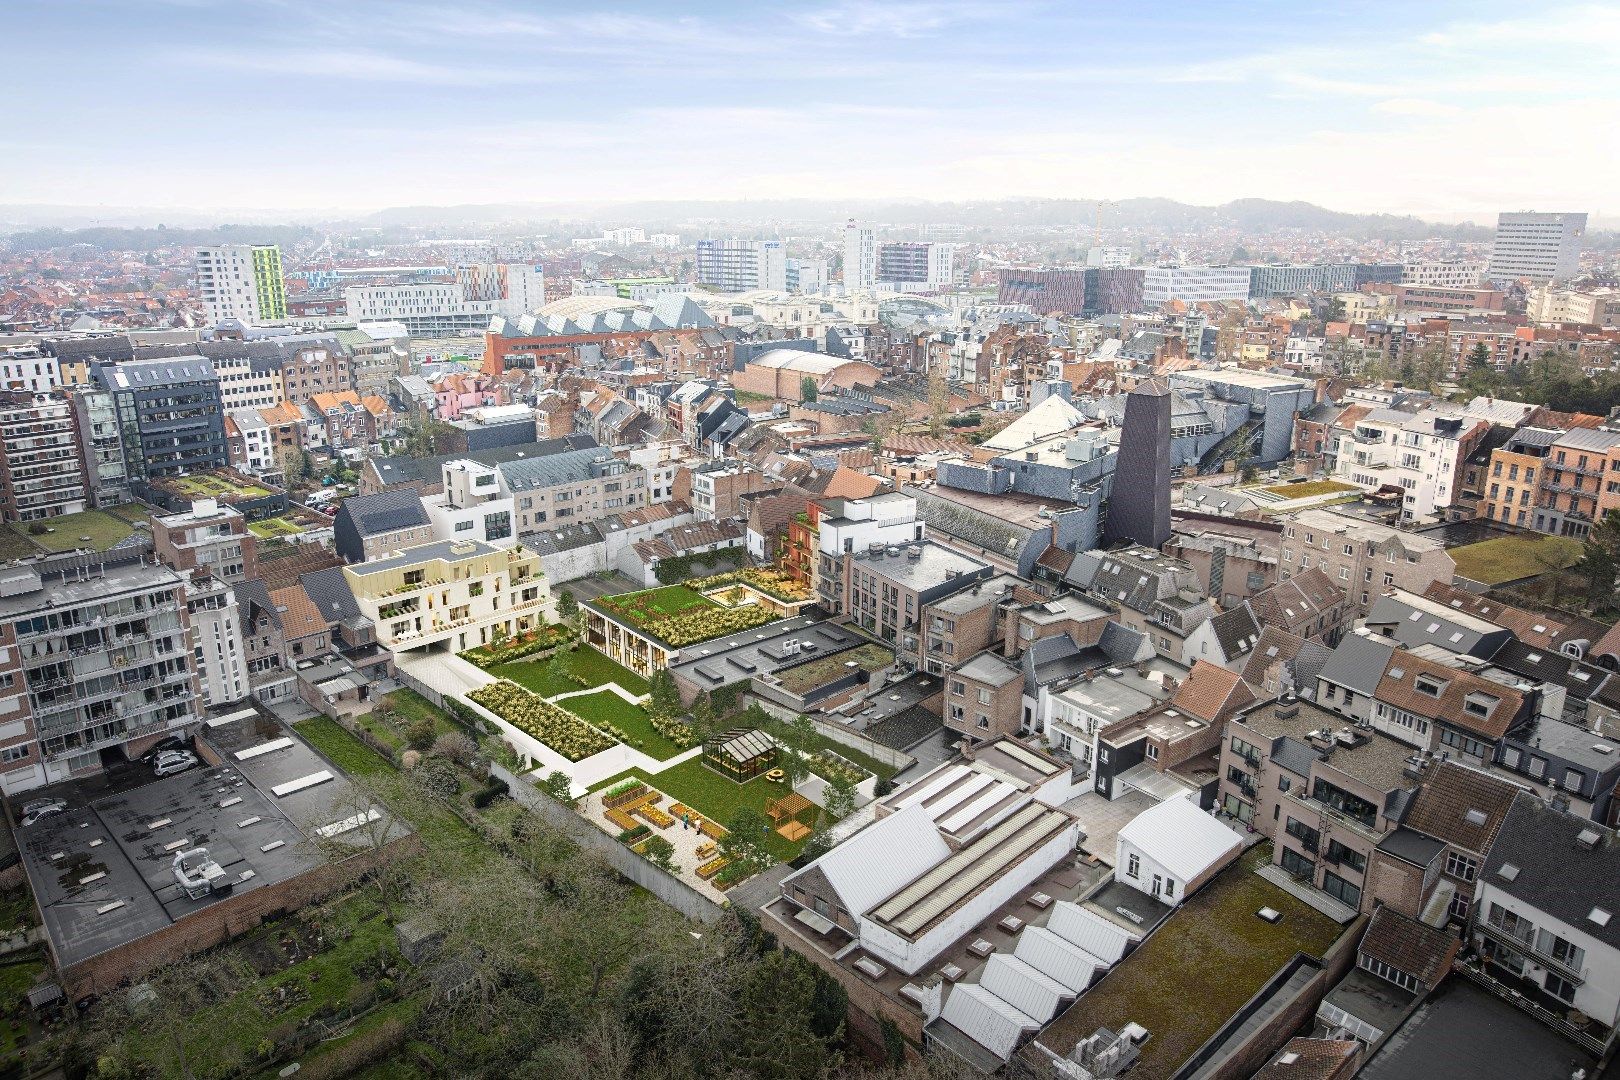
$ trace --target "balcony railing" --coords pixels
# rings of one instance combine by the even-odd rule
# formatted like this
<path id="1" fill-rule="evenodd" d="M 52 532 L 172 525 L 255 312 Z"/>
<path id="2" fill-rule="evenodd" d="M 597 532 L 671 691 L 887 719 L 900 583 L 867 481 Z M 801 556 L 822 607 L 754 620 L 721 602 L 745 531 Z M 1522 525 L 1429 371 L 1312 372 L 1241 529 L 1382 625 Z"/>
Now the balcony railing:
<path id="1" fill-rule="evenodd" d="M 1576 967 L 1540 949 L 1532 943 L 1524 941 L 1502 928 L 1483 920 L 1476 922 L 1477 929 L 1488 937 L 1524 956 L 1539 966 L 1548 968 L 1577 984 L 1585 984 L 1588 969 Z"/>

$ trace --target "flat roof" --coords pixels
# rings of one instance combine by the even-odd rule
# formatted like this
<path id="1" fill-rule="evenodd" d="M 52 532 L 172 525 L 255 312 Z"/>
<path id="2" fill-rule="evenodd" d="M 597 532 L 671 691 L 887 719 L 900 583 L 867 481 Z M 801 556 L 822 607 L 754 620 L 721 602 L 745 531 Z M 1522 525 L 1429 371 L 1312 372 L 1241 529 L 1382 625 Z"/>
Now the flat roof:
<path id="1" fill-rule="evenodd" d="M 114 791 L 70 781 L 29 795 L 66 798 L 71 809 L 17 830 L 20 852 L 55 953 L 61 965 L 70 966 L 149 935 L 182 918 L 241 893 L 294 878 L 327 862 L 314 830 L 356 813 L 342 807 L 354 789 L 346 776 L 287 727 L 256 714 L 208 729 L 208 737 L 228 764 L 193 770 Z M 172 866 L 176 853 L 204 846 L 233 884 L 232 892 L 190 900 L 175 879 Z M 323 772 L 331 777 L 278 797 L 277 786 L 310 779 Z M 236 757 L 237 748 L 270 747 L 243 760 Z M 401 824 L 391 826 L 394 837 L 409 831 Z M 133 779 L 151 775 L 134 765 Z"/>
<path id="2" fill-rule="evenodd" d="M 1345 718 L 1303 700 L 1285 704 L 1279 701 L 1271 701 L 1239 714 L 1235 719 L 1257 733 L 1273 739 L 1287 737 L 1312 746 L 1319 760 L 1328 767 L 1383 791 L 1417 787 L 1403 776 L 1415 749 L 1382 734 L 1359 728 L 1351 729 L 1366 740 L 1357 745 L 1335 744 L 1329 749 L 1318 748 L 1307 741 L 1310 732 L 1324 730 L 1335 734 L 1348 726 Z"/>
<path id="3" fill-rule="evenodd" d="M 700 687 L 715 688 L 779 670 L 807 659 L 824 657 L 848 650 L 869 640 L 840 625 L 806 616 L 796 616 L 756 628 L 681 648 L 681 661 L 668 668 L 671 672 Z M 798 652 L 786 652 L 782 646 L 790 639 L 801 643 Z M 815 647 L 807 650 L 803 644 L 807 642 Z"/>
<path id="4" fill-rule="evenodd" d="M 858 569 L 866 569 L 877 575 L 920 591 L 946 581 L 949 575 L 967 576 L 979 574 L 991 568 L 989 563 L 958 552 L 931 540 L 925 539 L 879 552 L 856 552 L 853 565 Z M 920 548 L 917 558 L 912 558 L 910 548 Z"/>

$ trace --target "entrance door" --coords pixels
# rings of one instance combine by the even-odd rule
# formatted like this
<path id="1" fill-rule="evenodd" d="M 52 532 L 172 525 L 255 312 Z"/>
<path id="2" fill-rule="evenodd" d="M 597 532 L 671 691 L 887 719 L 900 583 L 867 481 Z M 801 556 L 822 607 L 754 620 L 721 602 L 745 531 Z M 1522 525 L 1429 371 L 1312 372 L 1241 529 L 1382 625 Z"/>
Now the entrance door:
<path id="1" fill-rule="evenodd" d="M 1151 895 L 1156 899 L 1162 897 L 1163 887 L 1163 879 L 1161 875 L 1155 874 L 1153 877 Z"/>

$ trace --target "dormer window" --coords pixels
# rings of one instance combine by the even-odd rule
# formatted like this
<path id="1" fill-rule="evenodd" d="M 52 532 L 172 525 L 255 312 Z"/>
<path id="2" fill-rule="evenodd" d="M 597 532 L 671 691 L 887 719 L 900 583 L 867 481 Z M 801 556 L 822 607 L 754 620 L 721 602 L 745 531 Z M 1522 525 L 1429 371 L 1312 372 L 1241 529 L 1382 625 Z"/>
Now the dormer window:
<path id="1" fill-rule="evenodd" d="M 1428 675 L 1417 675 L 1414 680 L 1414 688 L 1419 692 L 1431 697 L 1439 698 L 1443 691 L 1446 684 Z"/>

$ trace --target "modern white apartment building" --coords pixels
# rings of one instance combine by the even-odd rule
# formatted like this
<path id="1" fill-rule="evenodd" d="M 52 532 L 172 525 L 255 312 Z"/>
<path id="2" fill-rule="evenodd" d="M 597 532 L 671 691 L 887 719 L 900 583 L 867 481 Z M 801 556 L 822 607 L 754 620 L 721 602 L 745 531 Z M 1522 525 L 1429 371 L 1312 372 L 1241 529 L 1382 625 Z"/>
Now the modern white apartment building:
<path id="1" fill-rule="evenodd" d="M 361 613 L 375 624 L 378 643 L 397 653 L 418 650 L 461 651 L 534 628 L 544 622 L 552 598 L 540 571 L 540 557 L 534 551 L 500 548 L 469 539 L 436 542 L 403 550 L 393 557 L 342 568 Z"/>
<path id="2" fill-rule="evenodd" d="M 189 616 L 192 649 L 200 686 L 202 707 L 209 708 L 244 700 L 250 692 L 239 608 L 234 589 L 223 581 L 212 576 L 188 581 L 186 587 L 186 604 Z"/>
<path id="3" fill-rule="evenodd" d="M 1579 256 L 1587 222 L 1586 213 L 1552 213 L 1520 212 L 1500 214 L 1488 270 L 1492 278 L 1510 279 L 1525 278 L 1535 281 L 1563 280 L 1574 276 L 1579 270 Z"/>
<path id="4" fill-rule="evenodd" d="M 1093 267 L 1115 268 L 1129 266 L 1132 257 L 1130 248 L 1119 246 L 1094 246 L 1088 250 L 1087 265 Z"/>
<path id="5" fill-rule="evenodd" d="M 605 230 L 601 238 L 601 242 L 618 245 L 629 245 L 647 242 L 647 235 L 643 229 L 638 227 L 624 227 L 624 228 Z"/>
<path id="6" fill-rule="evenodd" d="M 1487 271 L 1487 263 L 1477 261 L 1459 262 L 1425 261 L 1402 265 L 1401 284 L 1455 288 L 1475 288 L 1479 286 Z"/>
<path id="7" fill-rule="evenodd" d="M 1174 267 L 1150 267 L 1145 270 L 1143 289 L 1143 304 L 1152 309 L 1173 300 L 1191 303 L 1207 301 L 1248 300 L 1252 272 L 1247 266 L 1178 266 Z"/>
<path id="8" fill-rule="evenodd" d="M 1461 465 L 1490 425 L 1472 417 L 1427 408 L 1414 413 L 1375 408 L 1357 422 L 1351 434 L 1341 436 L 1337 449 L 1336 472 L 1339 478 L 1370 490 L 1388 486 L 1404 488 L 1402 520 L 1423 521 L 1449 508 L 1456 498 Z"/>
<path id="9" fill-rule="evenodd" d="M 696 274 L 698 283 L 724 292 L 737 292 L 761 289 L 780 292 L 788 288 L 786 251 L 783 242 L 772 240 L 704 239 L 698 241 L 696 247 Z"/>
<path id="10" fill-rule="evenodd" d="M 205 306 L 211 325 L 230 318 L 252 325 L 282 320 L 287 316 L 285 288 L 280 249 L 274 245 L 221 245 L 197 248 L 195 260 L 199 297 Z"/>
<path id="11" fill-rule="evenodd" d="M 680 248 L 680 238 L 679 234 L 656 233 L 647 236 L 647 242 L 655 248 L 670 250 Z"/>
<path id="12" fill-rule="evenodd" d="M 24 390 L 39 393 L 47 393 L 61 386 L 61 375 L 58 359 L 33 345 L 0 350 L 0 390 Z"/>
<path id="13" fill-rule="evenodd" d="M 876 233 L 874 229 L 851 220 L 845 225 L 844 244 L 843 280 L 846 292 L 870 290 L 875 287 L 877 280 L 877 248 Z"/>
<path id="14" fill-rule="evenodd" d="M 257 360 L 247 355 L 222 355 L 214 360 L 214 369 L 219 383 L 222 407 L 226 412 L 249 408 L 256 409 L 272 407 L 284 401 L 285 381 L 280 363 Z"/>
<path id="15" fill-rule="evenodd" d="M 498 468 L 468 459 L 446 462 L 441 469 L 443 493 L 423 499 L 423 508 L 432 524 L 434 537 L 441 540 L 471 539 L 497 547 L 510 547 L 518 541 L 514 523 L 514 496 L 501 492 Z"/>
<path id="16" fill-rule="evenodd" d="M 879 244 L 877 248 L 877 281 L 880 286 L 893 287 L 899 291 L 919 291 L 937 289 L 953 284 L 955 271 L 954 259 L 955 245 L 935 242 L 894 242 Z"/>
<path id="17" fill-rule="evenodd" d="M 1531 290 L 1528 297 L 1527 314 L 1530 321 L 1538 323 L 1572 323 L 1606 326 L 1620 325 L 1620 289 L 1607 288 L 1584 290 L 1557 289 L 1549 283 Z"/>
<path id="18" fill-rule="evenodd" d="M 343 290 L 349 317 L 358 321 L 398 322 L 412 335 L 425 336 L 484 330 L 493 316 L 518 317 L 542 306 L 544 293 L 543 272 L 540 266 L 512 264 L 480 264 L 457 267 L 454 281 L 398 281 L 389 283 L 351 286 Z"/>

